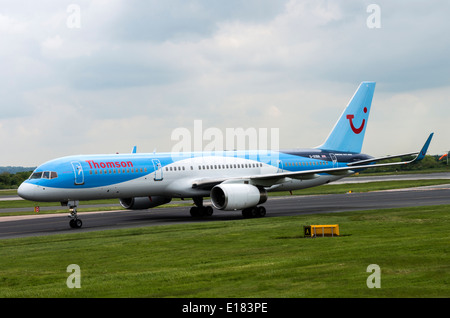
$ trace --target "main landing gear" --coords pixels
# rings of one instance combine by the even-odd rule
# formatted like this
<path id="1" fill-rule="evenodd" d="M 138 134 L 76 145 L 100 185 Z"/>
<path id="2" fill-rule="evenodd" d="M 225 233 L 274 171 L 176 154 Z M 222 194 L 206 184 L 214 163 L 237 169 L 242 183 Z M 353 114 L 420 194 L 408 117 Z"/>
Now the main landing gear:
<path id="1" fill-rule="evenodd" d="M 190 213 L 192 217 L 200 217 L 211 216 L 213 213 L 213 208 L 210 206 L 203 206 L 203 197 L 194 197 L 193 199 L 195 206 L 190 209 Z M 248 208 L 242 210 L 242 214 L 244 218 L 253 218 L 264 217 L 266 214 L 266 210 L 264 206 L 256 206 Z"/>
<path id="2" fill-rule="evenodd" d="M 203 203 L 203 197 L 194 197 L 193 199 L 194 203 L 196 206 L 191 208 L 190 211 L 191 216 L 194 217 L 198 217 L 211 216 L 213 213 L 213 208 L 210 206 L 204 206 Z"/>
<path id="3" fill-rule="evenodd" d="M 266 210 L 264 206 L 255 207 L 247 208 L 241 211 L 244 218 L 249 218 L 264 217 L 266 214 Z"/>
<path id="4" fill-rule="evenodd" d="M 81 228 L 82 226 L 82 221 L 77 216 L 77 208 L 79 201 L 68 201 L 67 203 L 63 202 L 60 204 L 69 206 L 70 215 L 69 213 L 68 217 L 72 219 L 69 222 L 70 227 L 73 228 Z"/>

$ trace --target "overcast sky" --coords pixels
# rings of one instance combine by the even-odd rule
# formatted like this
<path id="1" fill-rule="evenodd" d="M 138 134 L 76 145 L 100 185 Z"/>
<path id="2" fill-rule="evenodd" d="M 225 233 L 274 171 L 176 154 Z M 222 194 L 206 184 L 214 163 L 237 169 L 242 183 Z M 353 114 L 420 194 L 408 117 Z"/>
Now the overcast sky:
<path id="1" fill-rule="evenodd" d="M 354 1 L 198 0 L 132 1 L 128 0 L 0 1 L 0 166 L 15 165 L 35 166 L 53 158 L 75 154 L 130 152 L 135 144 L 140 152 L 171 151 L 176 143 L 171 137 L 175 129 L 182 127 L 194 133 L 194 120 L 201 120 L 203 130 L 215 128 L 225 134 L 227 127 L 262 130 L 279 129 L 279 148 L 314 147 L 323 142 L 361 81 L 377 81 L 375 95 L 362 151 L 375 156 L 401 153 L 419 150 L 430 132 L 436 132 L 428 153 L 441 154 L 450 149 L 450 1 L 436 1 Z M 379 11 L 370 8 L 369 4 L 376 4 Z"/>

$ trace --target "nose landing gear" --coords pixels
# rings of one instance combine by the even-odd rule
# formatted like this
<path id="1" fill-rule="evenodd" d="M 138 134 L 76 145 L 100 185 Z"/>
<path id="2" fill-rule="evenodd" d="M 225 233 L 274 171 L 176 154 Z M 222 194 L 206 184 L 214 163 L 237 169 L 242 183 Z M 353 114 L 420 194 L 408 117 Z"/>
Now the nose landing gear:
<path id="1" fill-rule="evenodd" d="M 77 216 L 77 208 L 79 201 L 69 201 L 66 203 L 62 203 L 62 205 L 66 205 L 70 207 L 69 208 L 70 214 L 67 216 L 72 219 L 69 222 L 70 227 L 73 228 L 81 228 L 82 226 L 82 221 Z"/>

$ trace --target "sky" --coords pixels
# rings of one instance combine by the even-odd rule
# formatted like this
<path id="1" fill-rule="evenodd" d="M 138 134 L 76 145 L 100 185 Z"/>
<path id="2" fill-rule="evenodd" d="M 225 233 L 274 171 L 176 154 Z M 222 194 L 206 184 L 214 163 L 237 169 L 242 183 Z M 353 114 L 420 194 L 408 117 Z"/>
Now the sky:
<path id="1" fill-rule="evenodd" d="M 250 129 L 259 133 L 259 143 L 285 148 L 308 148 L 322 144 L 361 81 L 376 81 L 376 88 L 362 152 L 375 156 L 399 154 L 419 150 L 431 132 L 435 133 L 428 154 L 442 154 L 450 150 L 450 18 L 450 2 L 445 0 L 416 1 L 360 0 L 283 0 L 181 0 L 151 1 L 122 0 L 18 1 L 0 0 L 0 166 L 35 166 L 57 157 L 81 154 L 128 152 L 136 145 L 138 152 L 172 151 L 183 137 L 204 148 L 219 134 L 226 135 L 227 129 Z M 189 134 L 173 139 L 180 130 Z"/>

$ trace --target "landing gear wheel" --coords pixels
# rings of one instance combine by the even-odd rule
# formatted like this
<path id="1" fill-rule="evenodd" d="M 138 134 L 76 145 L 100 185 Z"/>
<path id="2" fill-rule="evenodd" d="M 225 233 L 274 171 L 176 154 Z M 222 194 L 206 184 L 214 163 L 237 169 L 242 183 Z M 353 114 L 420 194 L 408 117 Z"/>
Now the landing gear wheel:
<path id="1" fill-rule="evenodd" d="M 252 217 L 251 212 L 251 208 L 247 208 L 242 210 L 242 214 L 244 218 L 250 218 Z"/>
<path id="2" fill-rule="evenodd" d="M 70 227 L 73 228 L 80 228 L 82 227 L 82 223 L 81 219 L 78 219 L 77 214 L 77 209 L 78 201 L 69 201 L 68 203 L 70 212 L 69 217 L 71 219 L 69 222 Z"/>
<path id="3" fill-rule="evenodd" d="M 82 227 L 82 223 L 81 219 L 73 219 L 69 221 L 69 224 L 71 228 L 80 228 Z"/>
<path id="4" fill-rule="evenodd" d="M 211 216 L 213 213 L 213 208 L 210 206 L 199 206 L 201 207 L 196 206 L 195 207 L 191 207 L 190 212 L 191 216 L 194 217 L 198 217 Z"/>
<path id="5" fill-rule="evenodd" d="M 260 217 L 264 217 L 266 214 L 266 210 L 264 206 L 261 206 L 257 207 L 257 215 Z"/>
<path id="6" fill-rule="evenodd" d="M 192 217 L 196 217 L 199 216 L 198 209 L 198 207 L 191 207 L 190 212 L 190 213 Z"/>
<path id="7" fill-rule="evenodd" d="M 213 208 L 210 206 L 204 206 L 203 203 L 203 197 L 193 197 L 193 199 L 195 206 L 190 208 L 190 213 L 192 217 L 198 217 L 211 216 L 213 213 Z"/>
<path id="8" fill-rule="evenodd" d="M 242 214 L 244 218 L 250 218 L 263 217 L 266 215 L 266 211 L 265 207 L 261 206 L 257 207 L 252 207 L 242 210 Z"/>

